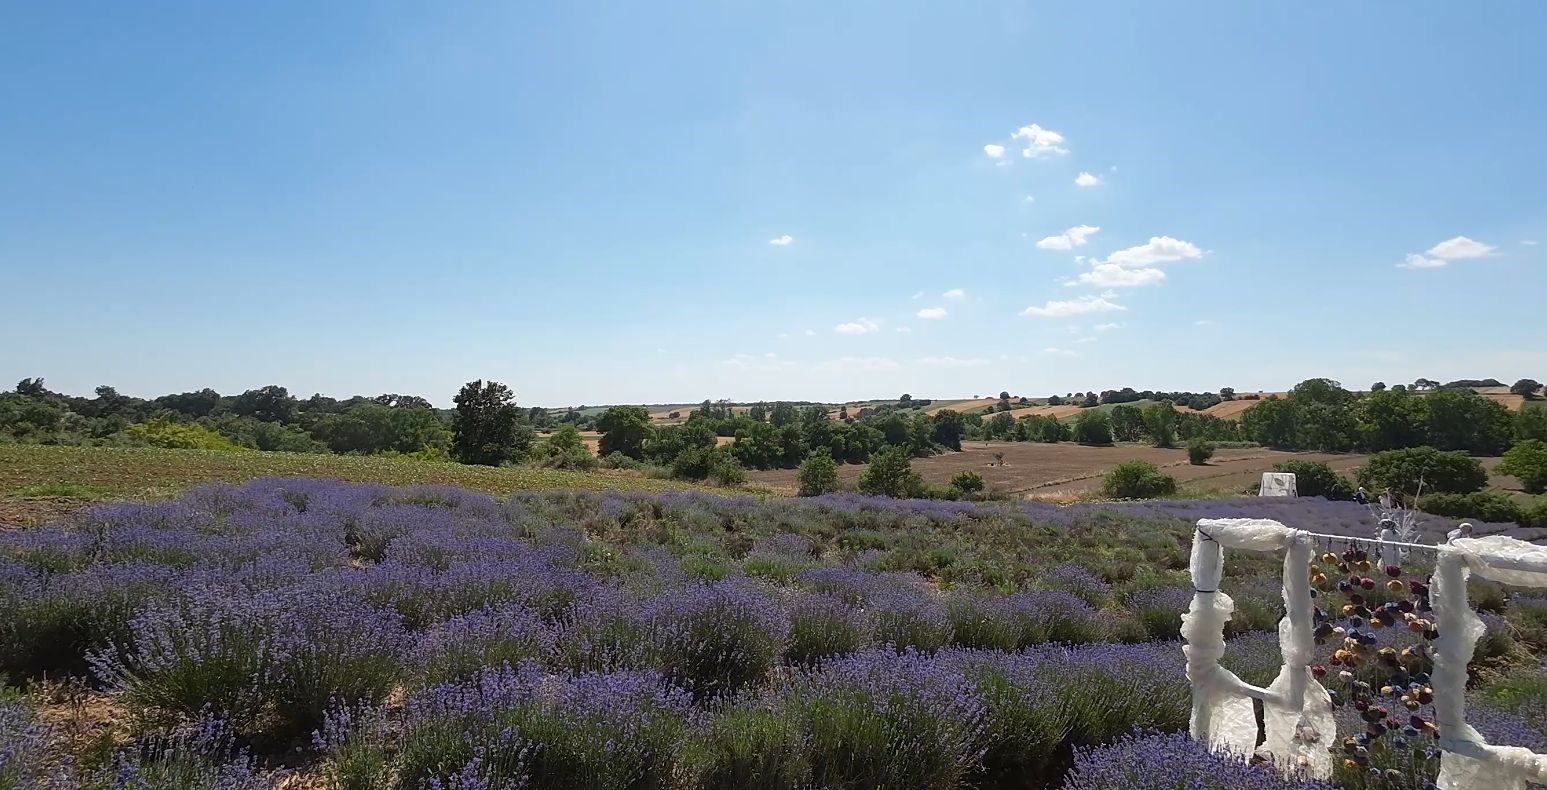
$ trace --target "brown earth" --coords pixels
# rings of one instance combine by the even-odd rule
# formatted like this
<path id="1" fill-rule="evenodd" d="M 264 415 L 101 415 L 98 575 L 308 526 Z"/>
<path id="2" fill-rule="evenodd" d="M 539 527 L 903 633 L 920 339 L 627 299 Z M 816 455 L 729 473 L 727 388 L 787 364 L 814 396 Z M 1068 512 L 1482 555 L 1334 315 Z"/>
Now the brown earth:
<path id="1" fill-rule="evenodd" d="M 1358 454 L 1297 453 L 1260 448 L 1220 449 L 1208 465 L 1190 465 L 1184 449 L 1164 449 L 1135 444 L 1095 447 L 1070 443 L 1048 444 L 1024 442 L 964 442 L 963 451 L 913 460 L 913 467 L 929 483 L 943 485 L 956 473 L 967 469 L 980 473 L 991 490 L 1049 498 L 1070 498 L 1100 489 L 1104 474 L 1122 461 L 1136 459 L 1154 462 L 1186 487 L 1208 492 L 1242 492 L 1275 464 L 1292 459 L 1326 462 L 1332 469 L 1348 476 L 1365 463 L 1367 456 Z M 798 489 L 796 470 L 748 471 L 748 481 L 785 494 Z M 838 472 L 846 487 L 852 487 L 866 466 L 843 464 Z M 1494 485 L 1510 489 L 1510 478 L 1494 478 Z M 1483 459 L 1485 465 L 1491 469 L 1498 459 Z"/>

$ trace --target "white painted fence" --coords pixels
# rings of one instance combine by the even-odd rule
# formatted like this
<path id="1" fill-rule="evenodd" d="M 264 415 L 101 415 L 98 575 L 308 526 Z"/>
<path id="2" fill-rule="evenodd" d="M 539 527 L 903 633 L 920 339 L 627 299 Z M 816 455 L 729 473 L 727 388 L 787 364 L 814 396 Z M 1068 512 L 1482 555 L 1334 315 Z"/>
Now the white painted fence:
<path id="1" fill-rule="evenodd" d="M 1191 556 L 1191 574 L 1196 592 L 1182 625 L 1188 677 L 1193 689 L 1191 734 L 1214 747 L 1243 754 L 1262 753 L 1284 769 L 1319 778 L 1330 777 L 1337 758 L 1332 749 L 1338 742 L 1331 697 L 1310 670 L 1315 659 L 1314 604 L 1309 577 L 1317 539 L 1349 540 L 1345 537 L 1322 535 L 1293 529 L 1267 519 L 1201 519 L 1197 524 Z M 1429 595 L 1440 636 L 1433 641 L 1434 716 L 1441 753 L 1440 790 L 1524 790 L 1527 782 L 1547 783 L 1547 757 L 1524 748 L 1490 745 L 1465 719 L 1466 670 L 1485 627 L 1467 602 L 1466 580 L 1471 573 L 1505 584 L 1526 587 L 1547 587 L 1547 548 L 1504 537 L 1458 539 L 1444 546 L 1406 546 L 1439 552 Z M 1225 651 L 1223 629 L 1233 610 L 1233 601 L 1219 586 L 1225 549 L 1284 553 L 1283 593 L 1286 615 L 1278 625 L 1283 665 L 1277 678 L 1266 688 L 1249 685 L 1218 664 Z M 1262 702 L 1264 743 L 1259 747 L 1253 699 Z"/>

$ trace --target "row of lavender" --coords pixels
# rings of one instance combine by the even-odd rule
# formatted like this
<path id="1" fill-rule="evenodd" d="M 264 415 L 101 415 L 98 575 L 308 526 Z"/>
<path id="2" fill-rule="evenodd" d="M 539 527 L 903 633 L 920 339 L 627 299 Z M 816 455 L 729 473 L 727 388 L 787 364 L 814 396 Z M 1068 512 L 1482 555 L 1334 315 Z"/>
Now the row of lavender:
<path id="1" fill-rule="evenodd" d="M 837 497 L 799 502 L 675 495 L 526 495 L 503 502 L 451 488 L 393 489 L 302 480 L 272 480 L 200 489 L 172 502 L 100 507 L 59 528 L 5 534 L 0 541 L 0 660 L 12 674 L 78 672 L 109 689 L 144 721 L 174 729 L 193 720 L 222 738 L 160 740 L 200 771 L 234 739 L 267 753 L 290 752 L 300 742 L 339 787 L 637 787 L 691 785 L 942 787 L 1057 781 L 1071 747 L 1107 743 L 1138 725 L 1172 730 L 1185 723 L 1187 694 L 1176 644 L 1053 646 L 1172 637 L 1190 588 L 1182 587 L 1187 522 L 1131 512 L 1026 509 Z M 1245 589 L 1239 626 L 1268 627 L 1277 619 L 1276 567 L 1246 563 L 1232 587 Z M 1264 681 L 1278 666 L 1272 640 L 1249 636 L 1239 644 L 1244 669 Z M 134 777 L 170 761 L 117 756 L 118 772 Z M 1070 773 L 1071 787 L 1106 786 L 1089 764 Z M 1103 751 L 1102 765 L 1123 765 L 1121 755 Z M 1136 740 L 1123 746 L 1136 755 L 1154 745 Z M 217 770 L 245 777 L 241 760 Z"/>

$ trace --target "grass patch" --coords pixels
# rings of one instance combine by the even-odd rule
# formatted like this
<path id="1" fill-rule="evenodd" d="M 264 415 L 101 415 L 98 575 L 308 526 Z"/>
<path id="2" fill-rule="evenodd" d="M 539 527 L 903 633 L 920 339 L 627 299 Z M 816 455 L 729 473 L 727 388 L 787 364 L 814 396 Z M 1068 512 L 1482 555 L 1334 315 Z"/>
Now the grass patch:
<path id="1" fill-rule="evenodd" d="M 688 488 L 710 490 L 703 486 L 612 472 L 587 472 L 526 468 L 498 468 L 382 457 L 211 450 L 189 450 L 0 444 L 0 489 L 9 497 L 64 497 L 90 499 L 169 496 L 195 485 L 217 482 L 240 482 L 268 476 L 303 476 L 392 485 L 445 484 L 500 495 L 519 490 L 552 489 L 662 491 Z"/>

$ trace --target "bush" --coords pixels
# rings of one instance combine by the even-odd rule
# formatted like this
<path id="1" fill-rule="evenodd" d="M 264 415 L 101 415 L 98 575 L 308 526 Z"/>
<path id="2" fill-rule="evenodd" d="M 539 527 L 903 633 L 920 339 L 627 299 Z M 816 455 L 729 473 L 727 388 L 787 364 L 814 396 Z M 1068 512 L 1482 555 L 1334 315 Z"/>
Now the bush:
<path id="1" fill-rule="evenodd" d="M 647 465 L 618 451 L 614 451 L 601 458 L 599 463 L 602 468 L 611 469 L 641 470 Z"/>
<path id="2" fill-rule="evenodd" d="M 1214 443 L 1200 439 L 1193 439 L 1188 442 L 1187 451 L 1190 464 L 1195 465 L 1205 465 L 1213 456 L 1216 449 Z"/>
<path id="3" fill-rule="evenodd" d="M 230 440 L 205 426 L 194 423 L 178 423 L 162 418 L 156 418 L 147 422 L 128 425 L 123 430 L 124 435 L 135 442 L 155 447 L 178 449 L 233 450 L 242 449 Z"/>
<path id="4" fill-rule="evenodd" d="M 960 498 L 967 499 L 981 492 L 985 487 L 985 482 L 979 473 L 969 470 L 964 470 L 954 474 L 949 483 L 950 490 Z"/>
<path id="5" fill-rule="evenodd" d="M 1497 468 L 1498 473 L 1513 476 L 1520 480 L 1526 492 L 1533 494 L 1541 494 L 1547 491 L 1547 442 L 1534 439 L 1527 439 L 1517 443 L 1504 454 L 1504 460 Z"/>
<path id="6" fill-rule="evenodd" d="M 1063 784 L 1063 790 L 1158 790 L 1184 787 L 1196 790 L 1237 790 L 1244 787 L 1259 790 L 1283 790 L 1332 788 L 1322 782 L 1281 777 L 1272 767 L 1251 764 L 1244 757 L 1213 751 L 1184 732 L 1164 734 L 1131 734 L 1110 745 L 1076 749 L 1074 765 Z"/>
<path id="7" fill-rule="evenodd" d="M 1112 421 L 1107 413 L 1099 411 L 1083 411 L 1076 418 L 1073 430 L 1073 440 L 1079 443 L 1090 445 L 1109 445 L 1113 443 Z"/>
<path id="8" fill-rule="evenodd" d="M 722 452 L 715 460 L 710 469 L 710 479 L 715 483 L 722 486 L 737 486 L 745 482 L 745 470 L 734 458 Z"/>
<path id="9" fill-rule="evenodd" d="M 1518 522 L 1522 520 L 1522 509 L 1516 501 L 1507 495 L 1491 490 L 1466 494 L 1440 493 L 1420 497 L 1417 508 L 1424 512 L 1456 519 L 1468 519 L 1496 523 Z"/>
<path id="10" fill-rule="evenodd" d="M 857 485 L 858 490 L 864 494 L 904 498 L 917 498 L 924 490 L 923 479 L 912 469 L 907 447 L 892 446 L 873 454 L 868 468 L 860 475 Z"/>
<path id="11" fill-rule="evenodd" d="M 1273 471 L 1294 474 L 1296 478 L 1297 495 L 1309 497 L 1323 497 L 1329 500 L 1345 501 L 1353 498 L 1354 488 L 1348 479 L 1338 474 L 1326 463 L 1312 461 L 1292 460 L 1273 465 Z"/>
<path id="12" fill-rule="evenodd" d="M 1368 464 L 1359 470 L 1357 477 L 1360 485 L 1376 491 L 1388 488 L 1401 495 L 1417 492 L 1421 485 L 1424 492 L 1447 493 L 1469 493 L 1481 490 L 1487 484 L 1487 474 L 1479 462 L 1462 451 L 1441 451 L 1431 447 L 1420 447 L 1375 453 Z"/>
<path id="13" fill-rule="evenodd" d="M 799 496 L 815 496 L 838 491 L 840 486 L 837 464 L 826 448 L 814 451 L 801 465 L 798 472 Z"/>
<path id="14" fill-rule="evenodd" d="M 867 625 L 856 610 L 838 598 L 820 593 L 809 593 L 799 596 L 790 609 L 790 630 L 785 655 L 787 661 L 796 664 L 816 665 L 829 658 L 854 653 L 867 643 Z"/>
<path id="15" fill-rule="evenodd" d="M 1157 466 L 1152 463 L 1139 460 L 1130 460 L 1120 464 L 1106 475 L 1102 490 L 1104 496 L 1117 499 L 1137 499 L 1167 496 L 1175 494 L 1177 485 L 1174 478 L 1161 472 Z"/>
<path id="16" fill-rule="evenodd" d="M 783 654 L 788 622 L 783 612 L 748 583 L 732 580 L 699 585 L 667 593 L 646 605 L 643 614 L 654 662 L 666 676 L 701 699 L 733 693 L 763 678 Z"/>

